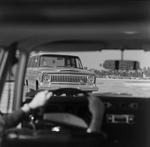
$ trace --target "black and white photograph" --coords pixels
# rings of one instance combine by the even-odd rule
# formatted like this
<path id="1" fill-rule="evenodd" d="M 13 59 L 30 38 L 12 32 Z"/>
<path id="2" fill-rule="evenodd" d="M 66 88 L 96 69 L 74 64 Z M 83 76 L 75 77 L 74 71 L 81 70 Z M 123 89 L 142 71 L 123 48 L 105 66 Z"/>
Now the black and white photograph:
<path id="1" fill-rule="evenodd" d="M 150 147 L 150 0 L 0 0 L 0 147 Z"/>

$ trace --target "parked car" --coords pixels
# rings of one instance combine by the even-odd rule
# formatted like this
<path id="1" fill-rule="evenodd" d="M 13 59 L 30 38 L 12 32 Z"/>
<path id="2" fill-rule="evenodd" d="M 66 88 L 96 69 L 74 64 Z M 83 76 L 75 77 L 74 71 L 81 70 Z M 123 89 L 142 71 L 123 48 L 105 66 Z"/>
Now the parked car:
<path id="1" fill-rule="evenodd" d="M 60 88 L 76 88 L 85 91 L 89 92 L 96 91 L 99 89 L 96 85 L 96 77 L 94 73 L 83 69 L 83 67 L 80 59 L 78 56 L 68 55 L 53 54 L 47 53 L 37 53 L 39 54 L 35 54 L 30 57 L 26 72 L 25 83 L 28 88 L 28 92 L 30 89 L 38 91 L 38 90 L 42 90 L 47 89 L 52 91 L 57 89 Z M 61 96 L 61 93 L 57 94 Z"/>

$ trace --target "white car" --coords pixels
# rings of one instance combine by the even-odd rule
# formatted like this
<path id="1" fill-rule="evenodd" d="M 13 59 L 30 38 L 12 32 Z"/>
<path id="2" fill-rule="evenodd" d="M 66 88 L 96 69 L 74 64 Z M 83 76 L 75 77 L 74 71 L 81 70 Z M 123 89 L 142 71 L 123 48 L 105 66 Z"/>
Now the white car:
<path id="1" fill-rule="evenodd" d="M 99 89 L 96 85 L 96 77 L 94 73 L 90 71 L 84 70 L 80 59 L 78 56 L 68 55 L 55 54 L 45 53 L 39 53 L 31 56 L 29 60 L 26 72 L 25 83 L 28 88 L 28 92 L 32 89 L 37 91 L 46 89 L 52 91 L 61 88 L 74 88 L 89 92 L 96 91 Z"/>

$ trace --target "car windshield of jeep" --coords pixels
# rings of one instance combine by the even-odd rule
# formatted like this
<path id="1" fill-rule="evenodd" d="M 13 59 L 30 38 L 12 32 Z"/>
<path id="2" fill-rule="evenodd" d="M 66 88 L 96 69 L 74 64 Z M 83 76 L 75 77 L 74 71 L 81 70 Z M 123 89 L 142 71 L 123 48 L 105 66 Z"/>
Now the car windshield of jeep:
<path id="1" fill-rule="evenodd" d="M 59 56 L 55 55 L 44 55 L 40 56 L 40 67 L 65 67 L 74 68 L 78 68 L 83 69 L 82 62 L 81 64 L 80 58 L 79 58 L 75 56 L 61 56 L 57 55 Z"/>

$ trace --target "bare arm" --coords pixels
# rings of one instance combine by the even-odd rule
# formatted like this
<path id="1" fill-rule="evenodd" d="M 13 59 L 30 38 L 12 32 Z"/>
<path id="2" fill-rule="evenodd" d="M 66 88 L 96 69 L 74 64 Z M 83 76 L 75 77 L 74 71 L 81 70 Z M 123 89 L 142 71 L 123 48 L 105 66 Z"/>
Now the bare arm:
<path id="1" fill-rule="evenodd" d="M 32 101 L 28 104 L 23 105 L 23 107 L 22 107 L 18 110 L 13 112 L 13 113 L 6 115 L 5 114 L 2 118 L 1 116 L 0 122 L 1 121 L 6 125 L 3 125 L 4 129 L 7 128 L 14 127 L 20 123 L 24 117 L 25 115 L 29 113 L 31 109 L 33 110 L 37 108 L 41 107 L 45 105 L 52 95 L 52 93 L 47 91 L 44 91 L 37 93 L 34 97 Z"/>

